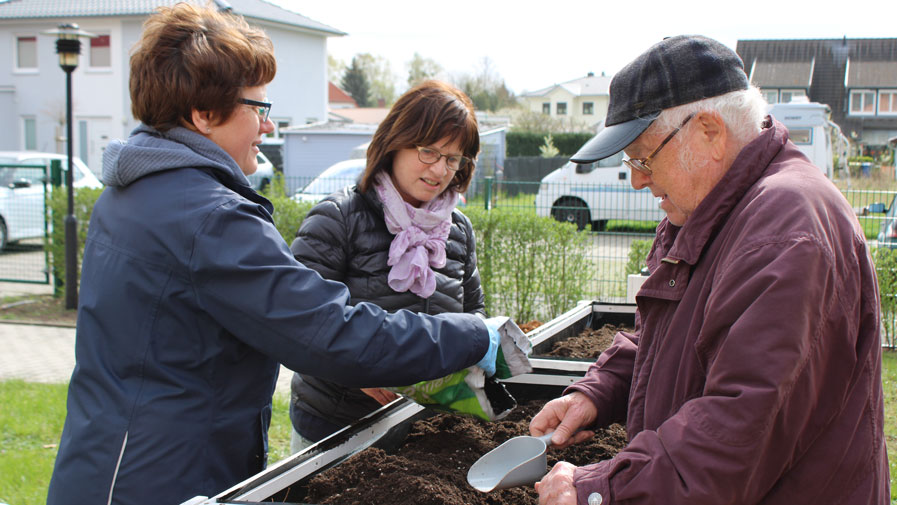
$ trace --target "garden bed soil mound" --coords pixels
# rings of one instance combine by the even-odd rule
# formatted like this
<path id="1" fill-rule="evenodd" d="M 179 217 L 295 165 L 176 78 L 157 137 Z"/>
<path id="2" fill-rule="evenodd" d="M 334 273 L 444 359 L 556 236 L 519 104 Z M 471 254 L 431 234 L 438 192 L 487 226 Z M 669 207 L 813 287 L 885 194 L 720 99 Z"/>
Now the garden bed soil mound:
<path id="1" fill-rule="evenodd" d="M 620 331 L 625 331 L 630 332 L 634 330 L 630 327 L 624 325 L 618 326 L 607 324 L 600 328 L 596 329 L 587 329 L 577 335 L 558 342 L 552 346 L 552 349 L 543 355 L 548 356 L 571 358 L 586 358 L 597 359 L 600 354 L 612 344 L 615 334 Z"/>
<path id="2" fill-rule="evenodd" d="M 305 501 L 309 503 L 341 505 L 401 503 L 405 505 L 482 504 L 538 504 L 538 496 L 532 485 L 487 493 L 478 492 L 467 483 L 467 470 L 483 455 L 512 437 L 529 434 L 529 421 L 542 407 L 544 401 L 534 401 L 521 405 L 504 420 L 488 423 L 477 419 L 448 414 L 440 414 L 414 423 L 404 444 L 392 455 L 380 449 L 370 448 L 311 479 Z M 550 449 L 547 454 L 548 468 L 562 460 L 580 466 L 613 457 L 626 443 L 625 429 L 618 424 L 597 433 L 593 440 L 561 450 Z"/>
<path id="3" fill-rule="evenodd" d="M 544 406 L 545 400 L 524 401 L 507 417 L 501 421 L 485 422 L 474 418 L 448 414 L 438 414 L 414 423 L 403 445 L 391 455 L 378 448 L 369 448 L 338 465 L 313 477 L 309 482 L 305 503 L 339 505 L 402 503 L 406 505 L 481 504 L 538 504 L 538 497 L 532 485 L 487 493 L 478 492 L 467 483 L 467 469 L 483 455 L 512 437 L 529 434 L 529 421 Z M 548 469 L 560 460 L 579 466 L 611 458 L 626 445 L 626 431 L 621 425 L 613 425 L 607 429 L 599 431 L 591 441 L 561 450 L 549 449 L 547 455 Z M 556 344 L 548 355 L 575 358 L 594 358 L 609 346 L 619 328 L 607 325 L 599 330 L 587 329 L 579 335 Z"/>

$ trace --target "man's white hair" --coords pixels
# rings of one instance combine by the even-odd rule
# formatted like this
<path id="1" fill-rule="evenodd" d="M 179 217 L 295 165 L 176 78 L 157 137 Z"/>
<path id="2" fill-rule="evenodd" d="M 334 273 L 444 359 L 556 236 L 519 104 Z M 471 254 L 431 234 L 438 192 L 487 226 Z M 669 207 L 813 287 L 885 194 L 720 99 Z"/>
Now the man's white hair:
<path id="1" fill-rule="evenodd" d="M 717 113 L 721 117 L 739 148 L 743 147 L 753 140 L 760 134 L 762 122 L 768 114 L 767 109 L 768 105 L 757 87 L 751 85 L 748 89 L 736 91 L 663 110 L 658 118 L 652 123 L 650 130 L 653 135 L 667 134 L 679 126 L 689 115 L 705 112 Z M 680 150 L 684 167 L 695 168 L 702 164 L 699 160 L 695 160 L 693 154 L 687 150 Z M 679 136 L 692 125 L 688 123 L 683 129 Z"/>

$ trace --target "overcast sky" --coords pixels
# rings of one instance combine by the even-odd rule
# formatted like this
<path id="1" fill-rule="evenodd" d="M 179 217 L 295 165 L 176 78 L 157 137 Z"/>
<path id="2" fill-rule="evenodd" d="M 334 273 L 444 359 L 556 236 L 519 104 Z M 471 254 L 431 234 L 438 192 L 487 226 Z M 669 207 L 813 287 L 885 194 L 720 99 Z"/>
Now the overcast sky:
<path id="1" fill-rule="evenodd" d="M 555 0 L 539 1 L 458 0 L 442 2 L 423 0 L 268 0 L 344 32 L 348 35 L 328 38 L 328 53 L 347 63 L 354 54 L 366 52 L 389 59 L 400 92 L 404 90 L 408 63 L 415 52 L 440 64 L 448 74 L 477 73 L 485 57 L 510 90 L 517 94 L 584 76 L 589 72 L 612 74 L 664 36 L 701 33 L 734 48 L 738 39 L 795 38 L 836 38 L 897 37 L 897 1 L 885 0 L 791 2 L 731 2 L 686 0 L 646 1 Z"/>

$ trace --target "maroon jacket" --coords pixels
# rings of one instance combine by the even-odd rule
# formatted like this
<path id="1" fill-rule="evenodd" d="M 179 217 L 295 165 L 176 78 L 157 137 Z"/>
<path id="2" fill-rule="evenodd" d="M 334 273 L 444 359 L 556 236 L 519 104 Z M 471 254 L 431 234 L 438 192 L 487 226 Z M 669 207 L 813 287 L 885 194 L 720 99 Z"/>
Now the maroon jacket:
<path id="1" fill-rule="evenodd" d="M 598 426 L 625 421 L 631 441 L 614 459 L 576 469 L 575 480 L 579 504 L 586 504 L 591 493 L 601 493 L 604 503 L 649 504 L 889 504 L 889 476 L 884 436 L 878 289 L 874 269 L 862 231 L 850 206 L 837 189 L 789 141 L 784 126 L 775 122 L 741 152 L 731 168 L 680 229 L 663 220 L 648 261 L 651 274 L 639 292 L 636 334 L 621 333 L 580 382 L 568 389 L 586 393 L 599 408 Z"/>

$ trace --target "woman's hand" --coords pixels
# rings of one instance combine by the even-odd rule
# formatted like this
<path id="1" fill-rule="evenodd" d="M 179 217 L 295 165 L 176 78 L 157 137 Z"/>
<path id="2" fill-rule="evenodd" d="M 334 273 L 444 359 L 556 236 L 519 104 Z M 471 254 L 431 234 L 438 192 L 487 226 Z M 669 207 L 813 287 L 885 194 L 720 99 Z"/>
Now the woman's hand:
<path id="1" fill-rule="evenodd" d="M 388 390 L 380 388 L 362 388 L 361 391 L 372 398 L 376 400 L 381 405 L 385 405 L 389 403 L 398 398 L 398 395 Z"/>
<path id="2" fill-rule="evenodd" d="M 573 480 L 576 466 L 562 461 L 557 463 L 547 475 L 539 482 L 535 483 L 535 489 L 539 494 L 539 505 L 577 505 L 577 496 Z"/>

